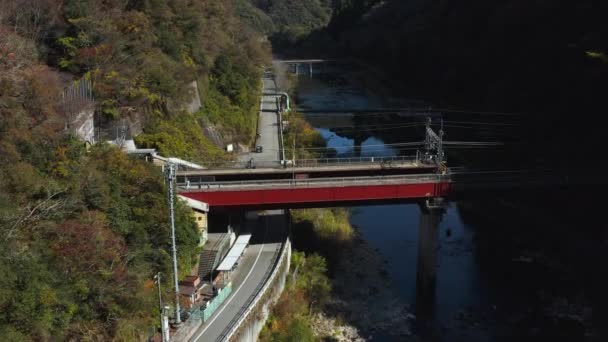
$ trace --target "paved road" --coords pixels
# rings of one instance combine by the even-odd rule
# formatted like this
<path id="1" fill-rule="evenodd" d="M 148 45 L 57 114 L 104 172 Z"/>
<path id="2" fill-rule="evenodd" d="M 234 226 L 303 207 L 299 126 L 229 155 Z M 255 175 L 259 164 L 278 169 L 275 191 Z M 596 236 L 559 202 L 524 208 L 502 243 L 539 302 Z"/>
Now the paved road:
<path id="1" fill-rule="evenodd" d="M 258 128 L 256 142 L 255 146 L 262 146 L 264 152 L 260 153 L 251 152 L 239 156 L 239 161 L 249 161 L 252 157 L 255 163 L 263 163 L 269 167 L 271 162 L 275 162 L 278 167 L 280 158 L 279 149 L 279 140 L 278 121 L 276 100 L 277 96 L 266 95 L 262 97 L 261 110 L 259 114 Z M 275 82 L 271 77 L 263 77 L 263 93 L 272 93 L 277 91 Z"/>
<path id="2" fill-rule="evenodd" d="M 231 323 L 252 296 L 255 296 L 265 277 L 272 270 L 273 262 L 278 254 L 281 244 L 285 241 L 287 229 L 284 212 L 281 210 L 265 211 L 256 222 L 247 224 L 255 227 L 250 244 L 244 253 L 241 261 L 232 275 L 233 292 L 223 305 L 219 307 L 212 317 L 197 330 L 190 341 L 217 341 L 226 330 L 230 328 Z M 262 100 L 258 128 L 258 137 L 255 145 L 264 147 L 262 153 L 249 153 L 239 156 L 239 161 L 249 161 L 252 157 L 255 163 L 275 163 L 278 167 L 279 153 L 279 138 L 276 96 L 262 96 Z M 272 93 L 277 91 L 274 80 L 268 76 L 263 78 L 263 93 Z"/>
<path id="3" fill-rule="evenodd" d="M 230 327 L 232 321 L 251 296 L 254 296 L 267 273 L 272 269 L 274 260 L 278 254 L 281 244 L 285 241 L 286 231 L 287 231 L 284 212 L 279 210 L 265 212 L 258 220 L 250 244 L 237 268 L 233 273 L 233 292 L 223 305 L 219 307 L 212 317 L 199 328 L 190 341 L 217 341 L 224 331 Z"/>

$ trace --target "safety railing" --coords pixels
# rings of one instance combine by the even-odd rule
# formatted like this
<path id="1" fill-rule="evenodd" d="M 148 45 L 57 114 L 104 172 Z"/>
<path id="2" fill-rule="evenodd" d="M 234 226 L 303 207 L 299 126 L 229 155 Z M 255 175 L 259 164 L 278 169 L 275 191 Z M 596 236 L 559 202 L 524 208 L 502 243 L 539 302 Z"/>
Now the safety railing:
<path id="1" fill-rule="evenodd" d="M 328 158 L 306 159 L 298 159 L 295 161 L 295 165 L 287 165 L 290 167 L 316 167 L 350 165 L 363 165 L 376 164 L 388 166 L 396 166 L 400 164 L 411 163 L 417 161 L 417 155 L 412 155 L 410 156 L 400 156 L 360 157 L 338 158 Z"/>
<path id="2" fill-rule="evenodd" d="M 283 169 L 321 167 L 341 166 L 356 165 L 378 165 L 382 167 L 387 167 L 411 164 L 422 164 L 422 159 L 417 155 L 409 155 L 405 156 L 392 156 L 333 158 L 297 159 L 294 161 L 288 159 L 284 160 L 260 161 L 256 161 L 254 157 L 246 161 L 207 162 L 198 162 L 208 170 L 219 170 L 268 168 Z M 185 171 L 203 172 L 206 170 L 201 170 L 181 168 L 178 172 Z"/>
<path id="3" fill-rule="evenodd" d="M 224 330 L 218 338 L 217 341 L 227 341 L 235 335 L 238 330 L 248 317 L 251 314 L 265 294 L 273 284 L 281 269 L 285 262 L 289 266 L 289 259 L 291 255 L 291 243 L 288 238 L 285 243 L 281 244 L 280 251 L 276 254 L 271 266 L 267 271 L 262 281 L 251 295 L 238 313 Z"/>

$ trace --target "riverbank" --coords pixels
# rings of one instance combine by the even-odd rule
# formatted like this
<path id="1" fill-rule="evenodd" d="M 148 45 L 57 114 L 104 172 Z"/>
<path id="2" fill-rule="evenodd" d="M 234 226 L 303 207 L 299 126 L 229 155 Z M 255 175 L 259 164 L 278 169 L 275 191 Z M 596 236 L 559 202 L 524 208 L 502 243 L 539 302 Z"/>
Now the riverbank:
<path id="1" fill-rule="evenodd" d="M 359 233 L 356 227 L 352 227 L 349 222 L 349 211 L 342 208 L 332 209 L 306 209 L 302 216 L 301 211 L 294 211 L 294 220 L 292 227 L 294 246 L 307 255 L 314 255 L 318 252 L 327 262 L 327 272 L 332 289 L 323 304 L 315 307 L 307 318 L 315 337 L 322 339 L 330 338 L 337 341 L 365 341 L 380 336 L 390 336 L 399 340 L 412 339 L 412 322 L 415 318 L 392 284 L 387 267 L 387 262 L 377 250 L 371 247 Z M 348 226 L 348 235 L 344 235 L 340 238 L 325 234 L 330 231 L 336 231 Z M 326 221 L 318 218 L 331 215 L 331 219 Z"/>
<path id="2" fill-rule="evenodd" d="M 326 316 L 341 323 L 336 326 L 348 329 L 356 329 L 358 337 L 364 340 L 380 335 L 397 337 L 400 341 L 412 339 L 412 323 L 415 318 L 410 309 L 399 296 L 390 279 L 385 258 L 362 238 L 356 227 L 354 227 L 352 243 L 340 251 L 340 256 L 336 262 L 331 280 L 333 285 L 332 298 L 327 304 L 325 312 Z M 318 324 L 317 329 L 321 330 L 324 324 Z"/>

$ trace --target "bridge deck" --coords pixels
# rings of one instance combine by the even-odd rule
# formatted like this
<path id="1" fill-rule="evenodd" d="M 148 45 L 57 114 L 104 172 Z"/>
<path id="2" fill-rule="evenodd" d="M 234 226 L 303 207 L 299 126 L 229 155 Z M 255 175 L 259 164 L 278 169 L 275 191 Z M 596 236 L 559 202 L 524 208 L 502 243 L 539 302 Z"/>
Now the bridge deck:
<path id="1" fill-rule="evenodd" d="M 334 203 L 358 201 L 392 200 L 405 199 L 418 199 L 447 195 L 451 186 L 449 175 L 425 174 L 427 175 L 414 175 L 353 177 L 341 178 L 337 177 L 309 179 L 267 180 L 220 182 L 213 182 L 201 184 L 178 184 L 178 188 L 181 195 L 208 203 L 212 206 L 223 206 L 227 207 L 279 205 L 286 209 L 294 205 L 305 205 L 314 206 L 321 203 Z"/>
<path id="2" fill-rule="evenodd" d="M 240 190 L 238 191 L 269 189 L 313 188 L 340 187 L 375 185 L 416 184 L 421 184 L 440 183 L 449 181 L 448 176 L 432 174 L 426 174 L 424 175 L 373 176 L 365 177 L 344 177 L 340 178 L 336 177 L 304 179 L 291 179 L 240 181 L 212 182 L 191 182 L 187 185 L 183 183 L 178 183 L 178 191 L 182 194 L 190 192 L 206 192 L 229 191 Z"/>
<path id="3" fill-rule="evenodd" d="M 267 167 L 251 169 L 243 168 L 217 168 L 200 170 L 180 171 L 176 172 L 178 176 L 208 176 L 232 174 L 281 174 L 302 173 L 317 173 L 343 171 L 359 171 L 374 170 L 397 169 L 413 169 L 428 170 L 436 168 L 437 166 L 407 161 L 409 162 L 403 162 L 387 164 L 377 163 L 364 163 L 342 164 L 344 163 L 330 164 L 332 163 L 306 166 L 300 166 L 283 168 Z"/>

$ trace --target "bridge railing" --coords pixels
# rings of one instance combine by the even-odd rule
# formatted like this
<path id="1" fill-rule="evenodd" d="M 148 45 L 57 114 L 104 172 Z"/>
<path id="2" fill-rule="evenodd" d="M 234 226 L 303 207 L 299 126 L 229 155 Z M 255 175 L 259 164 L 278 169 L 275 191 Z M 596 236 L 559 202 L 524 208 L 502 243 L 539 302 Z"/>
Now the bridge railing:
<path id="1" fill-rule="evenodd" d="M 328 158 L 306 159 L 296 159 L 295 162 L 291 160 L 257 161 L 253 158 L 248 161 L 209 162 L 199 162 L 207 169 L 243 169 L 266 168 L 299 168 L 322 167 L 338 166 L 359 165 L 378 165 L 388 167 L 401 165 L 411 163 L 418 163 L 422 162 L 418 155 L 409 155 L 407 156 L 391 156 L 369 157 Z M 199 169 L 190 169 L 183 167 L 182 171 L 195 171 Z"/>
<path id="2" fill-rule="evenodd" d="M 297 187 L 332 186 L 366 184 L 374 183 L 375 184 L 393 184 L 397 182 L 409 184 L 426 183 L 438 183 L 450 181 L 450 174 L 425 174 L 423 175 L 393 175 L 349 177 L 308 178 L 300 179 L 296 179 L 252 180 L 222 181 L 218 182 L 214 181 L 201 181 L 199 176 L 185 177 L 177 183 L 179 188 L 185 190 L 197 190 L 220 191 L 225 189 L 246 188 L 291 187 Z"/>
<path id="3" fill-rule="evenodd" d="M 299 159 L 295 159 L 295 166 L 288 163 L 288 167 L 307 167 L 330 166 L 357 165 L 363 165 L 376 164 L 388 166 L 416 162 L 419 158 L 415 155 L 410 156 L 402 156 L 360 157 L 336 158 Z"/>

